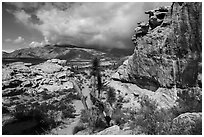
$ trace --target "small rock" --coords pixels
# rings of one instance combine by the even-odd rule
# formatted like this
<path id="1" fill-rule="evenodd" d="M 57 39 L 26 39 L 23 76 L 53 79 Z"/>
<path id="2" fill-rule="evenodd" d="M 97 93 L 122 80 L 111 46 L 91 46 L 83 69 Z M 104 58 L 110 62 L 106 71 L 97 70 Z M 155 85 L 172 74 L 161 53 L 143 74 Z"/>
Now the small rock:
<path id="1" fill-rule="evenodd" d="M 28 67 L 32 66 L 32 63 L 24 63 L 24 65 Z"/>
<path id="2" fill-rule="evenodd" d="M 59 59 L 51 59 L 51 62 L 54 63 L 58 63 Z"/>
<path id="3" fill-rule="evenodd" d="M 116 125 L 115 124 L 114 126 L 107 128 L 104 130 L 96 134 L 97 135 L 118 135 L 119 131 L 120 131 L 120 127 Z"/>
<path id="4" fill-rule="evenodd" d="M 63 66 L 64 64 L 65 66 L 67 61 L 65 60 L 58 60 L 58 64 Z"/>
<path id="5" fill-rule="evenodd" d="M 32 85 L 31 81 L 27 80 L 28 81 L 24 81 L 21 85 L 24 87 L 31 87 Z"/>
<path id="6" fill-rule="evenodd" d="M 33 79 L 37 81 L 38 80 L 44 79 L 43 78 L 43 76 L 42 75 L 38 75 Z"/>
<path id="7" fill-rule="evenodd" d="M 58 73 L 56 77 L 59 79 L 63 79 L 66 78 L 67 75 L 66 72 L 60 72 L 59 75 Z"/>

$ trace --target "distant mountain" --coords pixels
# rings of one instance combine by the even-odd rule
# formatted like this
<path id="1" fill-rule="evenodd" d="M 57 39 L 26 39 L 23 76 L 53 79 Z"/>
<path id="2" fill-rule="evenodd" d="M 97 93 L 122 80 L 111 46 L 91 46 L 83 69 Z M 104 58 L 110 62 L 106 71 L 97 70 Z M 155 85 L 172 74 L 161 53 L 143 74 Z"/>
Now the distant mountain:
<path id="1" fill-rule="evenodd" d="M 105 59 L 109 59 L 114 58 L 116 57 L 113 52 L 114 51 L 107 52 L 103 52 L 99 50 L 93 49 L 84 48 L 71 45 L 47 45 L 43 47 L 26 48 L 17 50 L 16 50 L 10 53 L 3 53 L 3 59 L 8 58 L 33 58 L 46 59 L 50 59 L 55 58 L 69 60 L 89 60 L 93 58 L 95 56 Z M 121 55 L 120 52 L 119 54 Z"/>
<path id="2" fill-rule="evenodd" d="M 4 51 L 2 51 L 2 55 L 3 57 L 8 55 L 10 53 L 8 53 Z"/>
<path id="3" fill-rule="evenodd" d="M 128 49 L 120 49 L 114 48 L 108 51 L 107 53 L 111 55 L 114 55 L 114 57 L 118 57 L 122 58 L 126 56 L 132 55 L 134 51 L 134 49 L 135 47 Z"/>

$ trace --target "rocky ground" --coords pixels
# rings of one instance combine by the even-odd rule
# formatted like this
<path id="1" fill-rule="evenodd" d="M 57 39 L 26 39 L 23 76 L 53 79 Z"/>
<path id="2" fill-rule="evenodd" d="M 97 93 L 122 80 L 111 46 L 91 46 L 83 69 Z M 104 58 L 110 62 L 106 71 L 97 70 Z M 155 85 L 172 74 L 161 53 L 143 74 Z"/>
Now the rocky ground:
<path id="1" fill-rule="evenodd" d="M 80 85 L 83 95 L 88 97 L 90 89 L 89 86 L 90 85 L 89 76 L 89 69 L 83 69 L 83 73 L 78 73 L 71 71 L 71 67 L 64 66 L 66 61 L 57 59 L 53 59 L 37 65 L 31 65 L 31 63 L 16 62 L 9 64 L 3 66 L 2 71 L 2 97 L 3 119 L 3 134 L 23 134 L 27 130 L 31 129 L 36 126 L 37 126 L 37 122 L 33 122 L 36 123 L 25 128 L 17 130 L 11 130 L 13 123 L 21 126 L 22 122 L 16 123 L 15 118 L 10 114 L 14 114 L 17 112 L 25 112 L 34 107 L 47 106 L 52 105 L 53 107 L 57 107 L 55 111 L 52 111 L 53 115 L 58 116 L 54 121 L 65 123 L 65 127 L 69 124 L 68 128 L 63 129 L 66 131 L 58 131 L 58 129 L 62 128 L 64 124 L 59 126 L 55 129 L 53 129 L 53 133 L 58 134 L 72 134 L 73 123 L 79 120 L 80 111 L 84 108 L 77 94 L 73 89 L 73 85 L 69 80 L 76 80 Z M 61 109 L 59 109 L 60 105 L 62 106 L 67 103 L 67 99 L 70 95 L 71 101 L 70 105 L 74 107 L 73 114 L 75 118 L 70 118 L 66 119 Z M 103 81 L 107 80 L 113 71 L 108 69 L 102 72 L 103 77 Z"/>

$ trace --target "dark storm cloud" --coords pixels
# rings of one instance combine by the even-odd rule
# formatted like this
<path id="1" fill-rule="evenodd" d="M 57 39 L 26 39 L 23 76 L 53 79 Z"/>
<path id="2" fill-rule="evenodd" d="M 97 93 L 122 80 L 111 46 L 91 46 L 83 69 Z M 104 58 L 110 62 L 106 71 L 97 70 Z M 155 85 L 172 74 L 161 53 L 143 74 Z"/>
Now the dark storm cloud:
<path id="1" fill-rule="evenodd" d="M 25 3 L 8 3 L 18 8 L 13 13 L 18 21 L 29 27 L 35 28 L 41 32 L 45 38 L 47 40 L 51 43 L 64 43 L 73 44 L 82 46 L 98 46 L 112 48 L 127 48 L 132 46 L 131 41 L 131 37 L 133 33 L 136 26 L 137 22 L 142 21 L 147 19 L 147 15 L 143 15 L 145 10 L 152 9 L 160 5 L 171 5 L 168 3 L 163 4 L 159 3 Z"/>

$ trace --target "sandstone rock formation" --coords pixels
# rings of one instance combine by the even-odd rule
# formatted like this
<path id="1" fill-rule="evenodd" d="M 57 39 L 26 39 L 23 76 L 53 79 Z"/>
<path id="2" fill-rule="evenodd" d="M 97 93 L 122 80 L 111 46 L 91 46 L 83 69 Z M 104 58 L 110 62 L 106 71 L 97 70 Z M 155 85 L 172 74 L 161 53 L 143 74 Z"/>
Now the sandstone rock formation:
<path id="1" fill-rule="evenodd" d="M 156 101 L 157 105 L 157 109 L 172 110 L 176 115 L 181 114 L 167 124 L 172 124 L 172 129 L 168 127 L 169 131 L 165 134 L 201 134 L 202 128 L 202 115 L 201 111 L 202 91 L 202 59 L 202 42 L 201 34 L 202 14 L 202 3 L 173 3 L 171 7 L 161 7 L 144 13 L 149 14 L 149 23 L 138 23 L 138 26 L 135 30 L 135 34 L 132 38 L 135 45 L 135 49 L 133 55 L 129 56 L 117 70 L 117 71 L 112 77 L 112 81 L 110 81 L 109 86 L 115 89 L 117 96 L 123 97 L 123 102 L 122 109 L 129 109 L 134 111 L 141 110 L 140 97 L 145 96 L 152 100 Z"/>
<path id="2" fill-rule="evenodd" d="M 144 13 L 149 15 L 149 24 L 152 29 L 156 28 L 157 26 L 161 25 L 166 15 L 170 8 L 171 7 L 167 7 L 163 6 L 164 7 L 160 7 L 156 9 L 147 11 Z"/>
<path id="3" fill-rule="evenodd" d="M 163 7 L 153 10 L 145 12 L 149 15 L 149 22 L 151 29 L 148 30 L 147 34 L 141 37 L 137 37 L 137 31 L 133 39 L 135 46 L 134 54 L 119 68 L 115 78 L 119 80 L 137 84 L 139 87 L 155 91 L 160 87 L 165 87 L 170 88 L 175 85 L 182 88 L 189 86 L 195 86 L 198 82 L 197 78 L 199 73 L 201 76 L 201 54 L 202 50 L 201 45 L 201 16 L 202 12 L 201 7 L 201 3 L 173 3 L 171 8 L 167 7 Z"/>

